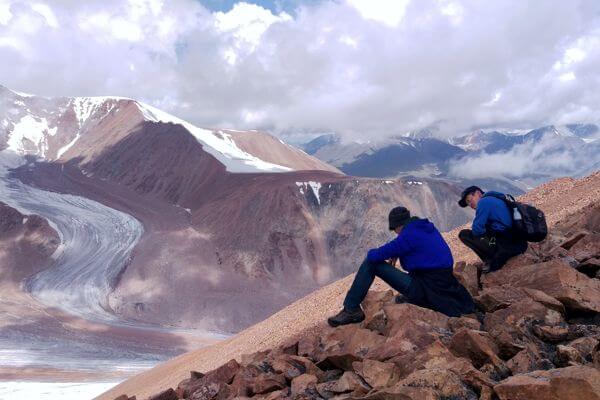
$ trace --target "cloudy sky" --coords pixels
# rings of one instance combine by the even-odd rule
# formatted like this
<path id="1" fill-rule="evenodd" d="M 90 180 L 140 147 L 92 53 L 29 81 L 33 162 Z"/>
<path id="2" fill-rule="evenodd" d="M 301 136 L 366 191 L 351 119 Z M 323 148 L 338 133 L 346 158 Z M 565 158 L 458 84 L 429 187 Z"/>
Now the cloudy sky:
<path id="1" fill-rule="evenodd" d="M 211 0 L 79 0 L 29 1 L 0 0 L 0 84 L 13 89 L 48 96 L 118 95 L 140 99 L 204 127 L 263 128 L 280 135 L 303 133 L 338 132 L 349 138 L 379 137 L 431 126 L 438 126 L 440 135 L 453 135 L 474 129 L 491 127 L 528 128 L 555 123 L 600 122 L 600 1 L 552 0 L 537 1 L 367 0 L 272 0 L 243 2 Z"/>

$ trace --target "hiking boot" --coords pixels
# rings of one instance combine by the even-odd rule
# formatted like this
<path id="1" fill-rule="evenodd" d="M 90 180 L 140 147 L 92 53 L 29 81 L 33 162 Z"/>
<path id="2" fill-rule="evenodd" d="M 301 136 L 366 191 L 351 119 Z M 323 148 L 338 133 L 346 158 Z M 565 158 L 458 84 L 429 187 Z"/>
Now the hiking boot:
<path id="1" fill-rule="evenodd" d="M 361 308 L 350 311 L 345 308 L 336 315 L 332 317 L 328 318 L 328 324 L 333 327 L 355 323 L 360 323 L 365 319 L 365 315 Z"/>

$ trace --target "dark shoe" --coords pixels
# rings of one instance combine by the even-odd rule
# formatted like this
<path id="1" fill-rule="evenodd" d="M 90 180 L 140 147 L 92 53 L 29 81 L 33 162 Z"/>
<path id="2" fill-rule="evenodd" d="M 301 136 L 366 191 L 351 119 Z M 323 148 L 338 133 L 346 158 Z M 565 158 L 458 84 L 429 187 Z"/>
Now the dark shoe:
<path id="1" fill-rule="evenodd" d="M 491 272 L 490 266 L 489 263 L 484 263 L 481 268 L 481 272 L 482 274 L 486 274 L 490 272 Z"/>
<path id="2" fill-rule="evenodd" d="M 361 308 L 354 311 L 350 311 L 345 308 L 336 315 L 332 317 L 328 318 L 328 324 L 333 327 L 355 323 L 360 323 L 365 319 L 365 315 Z"/>

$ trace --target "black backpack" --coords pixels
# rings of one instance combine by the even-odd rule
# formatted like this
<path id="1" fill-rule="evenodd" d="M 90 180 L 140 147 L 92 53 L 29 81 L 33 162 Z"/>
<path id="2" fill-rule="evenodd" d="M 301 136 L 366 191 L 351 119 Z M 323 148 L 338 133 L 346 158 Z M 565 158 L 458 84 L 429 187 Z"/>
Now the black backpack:
<path id="1" fill-rule="evenodd" d="M 491 194 L 489 195 L 503 200 L 507 205 L 511 213 L 513 221 L 513 232 L 523 239 L 529 242 L 541 242 L 546 238 L 548 231 L 547 225 L 544 213 L 540 210 L 530 205 L 516 201 L 514 197 L 510 194 L 500 195 Z"/>

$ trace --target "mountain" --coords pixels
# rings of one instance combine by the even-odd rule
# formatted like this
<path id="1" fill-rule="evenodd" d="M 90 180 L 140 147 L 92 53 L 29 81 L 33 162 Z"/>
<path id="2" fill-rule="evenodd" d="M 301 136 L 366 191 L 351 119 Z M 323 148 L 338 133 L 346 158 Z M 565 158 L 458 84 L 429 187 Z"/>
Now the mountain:
<path id="1" fill-rule="evenodd" d="M 393 304 L 393 295 L 382 282 L 376 283 L 363 305 L 368 317 L 363 324 L 329 329 L 325 324 L 326 318 L 338 311 L 353 276 L 348 276 L 306 296 L 267 319 L 220 343 L 185 354 L 125 381 L 97 399 L 111 400 L 122 394 L 143 398 L 174 388 L 201 389 L 210 380 L 212 393 L 227 398 L 228 388 L 234 396 L 246 388 L 248 397 L 262 390 L 272 391 L 272 399 L 286 394 L 292 380 L 292 391 L 311 390 L 309 375 L 315 375 L 312 390 L 320 395 L 330 389 L 337 393 L 354 392 L 354 396 L 374 398 L 492 398 L 496 393 L 501 399 L 518 398 L 545 399 L 559 388 L 564 391 L 552 398 L 576 399 L 589 397 L 598 373 L 592 361 L 599 357 L 597 316 L 600 309 L 600 286 L 594 261 L 585 262 L 600 252 L 597 239 L 600 234 L 600 173 L 580 179 L 563 178 L 552 181 L 530 191 L 521 200 L 535 205 L 545 212 L 550 230 L 549 237 L 543 243 L 531 245 L 527 253 L 512 260 L 501 270 L 480 279 L 473 264 L 477 258 L 457 240 L 460 226 L 445 235 L 455 256 L 458 275 L 477 298 L 483 320 L 469 316 L 449 319 L 441 314 L 407 304 Z M 289 366 L 289 375 L 278 381 L 277 375 L 283 366 Z M 296 362 L 274 362 L 279 357 Z M 208 372 L 217 368 L 220 373 Z M 271 382 L 270 390 L 264 382 Z"/>
<path id="2" fill-rule="evenodd" d="M 75 195 L 87 200 L 80 203 L 91 209 L 98 203 L 111 209 L 115 221 L 114 248 L 134 247 L 130 254 L 120 253 L 105 275 L 92 270 L 94 281 L 74 280 L 67 290 L 78 296 L 86 285 L 101 285 L 98 291 L 103 310 L 93 311 L 96 318 L 104 311 L 126 321 L 230 332 L 239 330 L 262 319 L 309 292 L 352 271 L 369 248 L 391 239 L 385 223 L 389 209 L 402 203 L 416 215 L 430 218 L 443 231 L 463 223 L 471 217 L 471 212 L 455 206 L 461 188 L 452 183 L 426 179 L 381 180 L 344 176 L 335 168 L 264 133 L 255 131 L 205 130 L 135 100 L 116 98 L 70 98 L 48 99 L 21 95 L 4 89 L 0 102 L 3 106 L 1 142 L 6 149 L 31 157 L 32 161 L 12 170 L 11 177 L 30 187 L 65 195 L 64 202 L 72 202 L 67 195 Z M 111 236 L 100 206 L 91 225 L 103 223 L 102 230 L 77 232 L 82 246 L 95 242 L 94 235 L 102 235 L 102 249 L 110 249 Z M 50 271 L 30 287 L 51 284 L 62 292 L 61 279 L 69 274 Z M 59 308 L 67 304 L 82 304 L 78 297 L 73 300 L 48 296 L 44 300 Z M 94 308 L 89 302 L 79 310 Z M 41 211 L 52 209 L 50 202 Z M 89 210 L 80 211 L 84 219 Z"/>
<path id="3" fill-rule="evenodd" d="M 373 177 L 393 177 L 401 174 L 417 171 L 431 164 L 440 164 L 455 157 L 463 155 L 465 151 L 444 141 L 428 137 L 397 136 L 373 143 L 344 142 L 338 137 L 329 135 L 319 137 L 306 144 L 303 148 L 312 155 L 337 167 L 344 172 L 351 175 Z"/>
<path id="4" fill-rule="evenodd" d="M 305 150 L 351 175 L 386 178 L 402 176 L 416 176 L 452 180 L 461 185 L 479 181 L 492 187 L 503 188 L 515 194 L 520 194 L 536 185 L 558 176 L 569 176 L 580 177 L 590 173 L 600 160 L 598 150 L 600 146 L 600 129 L 594 124 L 573 124 L 561 126 L 551 125 L 532 130 L 512 132 L 495 130 L 491 131 L 478 130 L 469 134 L 444 140 L 432 137 L 440 132 L 428 130 L 414 132 L 374 142 L 345 142 L 339 136 L 329 135 L 316 138 L 304 146 Z"/>
<path id="5" fill-rule="evenodd" d="M 119 97 L 94 97 L 50 98 L 21 94 L 0 86 L 0 150 L 6 148 L 21 154 L 32 155 L 45 160 L 64 162 L 75 160 L 82 165 L 94 159 L 105 149 L 116 145 L 145 124 L 162 122 L 183 126 L 202 147 L 203 151 L 216 158 L 230 172 L 280 172 L 294 170 L 325 170 L 340 173 L 337 169 L 286 144 L 265 133 L 250 131 L 233 131 L 200 128 L 146 104 L 130 99 Z M 251 152 L 260 152 L 260 156 Z M 276 160 L 279 164 L 267 160 Z"/>

